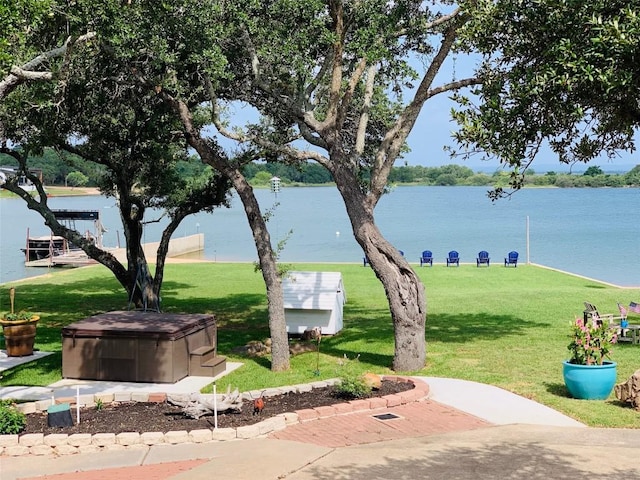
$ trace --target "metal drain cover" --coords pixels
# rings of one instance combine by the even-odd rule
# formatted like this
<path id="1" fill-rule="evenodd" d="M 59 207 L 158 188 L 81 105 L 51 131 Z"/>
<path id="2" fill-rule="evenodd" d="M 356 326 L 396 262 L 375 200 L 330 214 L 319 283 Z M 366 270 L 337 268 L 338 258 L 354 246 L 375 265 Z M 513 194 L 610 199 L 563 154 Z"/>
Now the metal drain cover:
<path id="1" fill-rule="evenodd" d="M 374 418 L 381 420 L 388 420 L 397 419 L 401 418 L 401 417 L 395 414 L 391 413 L 387 413 L 383 414 L 373 415 Z"/>

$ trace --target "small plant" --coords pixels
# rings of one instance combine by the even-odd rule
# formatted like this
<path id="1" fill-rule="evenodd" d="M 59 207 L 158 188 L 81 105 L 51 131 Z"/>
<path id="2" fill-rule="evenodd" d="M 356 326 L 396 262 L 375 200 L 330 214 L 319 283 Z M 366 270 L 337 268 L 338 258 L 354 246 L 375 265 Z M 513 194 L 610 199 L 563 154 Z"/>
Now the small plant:
<path id="1" fill-rule="evenodd" d="M 617 334 L 615 329 L 610 328 L 609 323 L 594 315 L 590 321 L 586 321 L 582 318 L 576 318 L 572 325 L 572 340 L 568 347 L 571 353 L 570 363 L 581 365 L 601 365 L 605 357 L 609 357 L 611 345 L 617 342 Z"/>
<path id="2" fill-rule="evenodd" d="M 353 359 L 349 359 L 345 354 L 343 359 L 341 359 L 338 363 L 342 370 L 339 376 L 340 383 L 335 386 L 336 390 L 340 397 L 352 399 L 362 398 L 366 396 L 371 392 L 372 388 L 367 382 L 361 372 L 359 372 L 356 366 L 359 362 L 359 354 Z"/>
<path id="3" fill-rule="evenodd" d="M 4 435 L 9 434 L 17 434 L 24 430 L 26 423 L 26 416 L 16 408 L 15 404 L 9 400 L 0 400 L 0 434 Z"/>
<path id="4" fill-rule="evenodd" d="M 104 408 L 104 403 L 102 399 L 98 398 L 95 402 L 95 407 L 98 412 Z"/>
<path id="5" fill-rule="evenodd" d="M 336 390 L 341 397 L 354 399 L 366 397 L 372 390 L 369 384 L 365 380 L 362 375 L 348 374 L 347 375 L 340 377 L 340 383 L 336 385 Z"/>
<path id="6" fill-rule="evenodd" d="M 12 322 L 25 321 L 31 320 L 34 316 L 34 314 L 30 312 L 24 311 L 12 313 L 5 313 L 2 317 L 3 320 Z"/>

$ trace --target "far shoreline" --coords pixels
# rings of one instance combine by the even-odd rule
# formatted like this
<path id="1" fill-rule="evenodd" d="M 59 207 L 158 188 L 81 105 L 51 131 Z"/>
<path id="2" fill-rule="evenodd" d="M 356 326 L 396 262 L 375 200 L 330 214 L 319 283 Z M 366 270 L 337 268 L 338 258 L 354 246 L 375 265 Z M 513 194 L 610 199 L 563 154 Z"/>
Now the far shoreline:
<path id="1" fill-rule="evenodd" d="M 44 186 L 48 197 L 100 196 L 105 194 L 96 187 L 66 187 L 65 186 Z M 466 187 L 485 188 L 489 191 L 494 190 L 497 186 L 485 185 L 432 185 L 424 183 L 391 183 L 388 187 L 392 190 L 396 188 L 409 187 Z M 570 186 L 572 187 L 562 187 L 555 185 L 525 185 L 520 188 L 526 190 L 532 189 L 536 190 L 547 189 L 579 189 L 583 188 L 596 189 L 622 189 L 637 188 L 639 187 L 626 185 L 615 187 L 610 186 L 590 187 L 586 186 L 582 187 Z M 335 183 L 325 184 L 301 184 L 296 182 L 289 184 L 283 184 L 281 188 L 294 188 L 335 187 Z M 0 188 L 0 199 L 5 198 L 19 198 L 18 196 L 6 190 Z M 269 185 L 253 185 L 253 189 L 269 189 Z"/>
<path id="2" fill-rule="evenodd" d="M 64 187 L 55 186 L 51 187 L 46 187 L 45 190 L 48 197 L 71 196 L 89 196 L 102 195 L 102 192 L 96 187 Z"/>

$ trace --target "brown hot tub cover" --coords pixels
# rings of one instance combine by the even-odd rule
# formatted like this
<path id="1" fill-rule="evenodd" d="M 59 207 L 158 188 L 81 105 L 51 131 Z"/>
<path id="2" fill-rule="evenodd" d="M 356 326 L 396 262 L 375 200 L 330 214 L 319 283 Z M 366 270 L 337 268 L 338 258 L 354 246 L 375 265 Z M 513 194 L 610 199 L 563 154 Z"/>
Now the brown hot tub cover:
<path id="1" fill-rule="evenodd" d="M 63 355 L 63 377 L 68 378 L 146 382 L 175 382 L 189 375 L 189 359 L 191 354 L 202 347 L 210 347 L 215 350 L 216 342 L 215 316 L 208 314 L 179 314 L 133 311 L 114 311 L 96 315 L 69 325 L 62 330 Z"/>

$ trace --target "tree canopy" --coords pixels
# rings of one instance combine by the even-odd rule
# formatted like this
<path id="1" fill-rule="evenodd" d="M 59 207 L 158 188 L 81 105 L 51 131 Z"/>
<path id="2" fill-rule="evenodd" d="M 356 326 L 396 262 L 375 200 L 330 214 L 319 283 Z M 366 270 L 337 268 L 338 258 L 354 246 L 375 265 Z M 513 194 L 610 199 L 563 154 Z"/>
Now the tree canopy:
<path id="1" fill-rule="evenodd" d="M 23 66 L 12 66 L 2 82 L 6 87 L 0 103 L 0 152 L 13 157 L 19 165 L 19 171 L 27 175 L 38 188 L 39 196 L 35 199 L 19 188 L 12 178 L 3 187 L 21 196 L 30 208 L 40 213 L 55 234 L 63 236 L 111 270 L 137 307 L 159 309 L 164 264 L 171 236 L 185 216 L 201 211 L 208 211 L 227 202 L 228 181 L 210 170 L 200 170 L 195 177 L 180 174 L 178 166 L 194 160 L 187 156 L 187 145 L 177 119 L 155 93 L 137 82 L 129 80 L 121 64 L 109 55 L 96 31 L 86 31 L 96 12 L 94 2 L 87 1 L 72 5 L 49 5 L 50 9 L 40 22 L 35 17 L 30 24 L 15 23 L 13 60 Z M 124 266 L 110 253 L 99 248 L 57 221 L 51 211 L 40 179 L 31 173 L 29 161 L 34 155 L 50 155 L 54 150 L 59 160 L 69 168 L 79 159 L 95 166 L 96 180 L 103 194 L 117 198 L 127 244 L 127 262 Z M 144 216 L 156 207 L 168 216 L 169 222 L 160 239 L 154 275 L 150 272 L 141 242 L 145 222 L 156 220 Z M 103 11 L 121 7 L 107 2 Z M 124 20 L 121 15 L 112 20 Z"/>
<path id="2" fill-rule="evenodd" d="M 640 47 L 640 5 L 638 1 L 523 0 L 473 1 L 459 3 L 473 12 L 462 32 L 461 51 L 482 54 L 483 61 L 479 71 L 483 82 L 471 91 L 472 95 L 460 95 L 456 97 L 461 106 L 454 116 L 461 127 L 455 138 L 469 155 L 477 153 L 497 158 L 514 168 L 514 185 L 520 185 L 523 173 L 542 148 L 549 147 L 562 163 L 587 162 L 601 155 L 613 156 L 621 150 L 634 151 L 634 134 L 640 125 L 640 63 L 637 58 Z"/>

